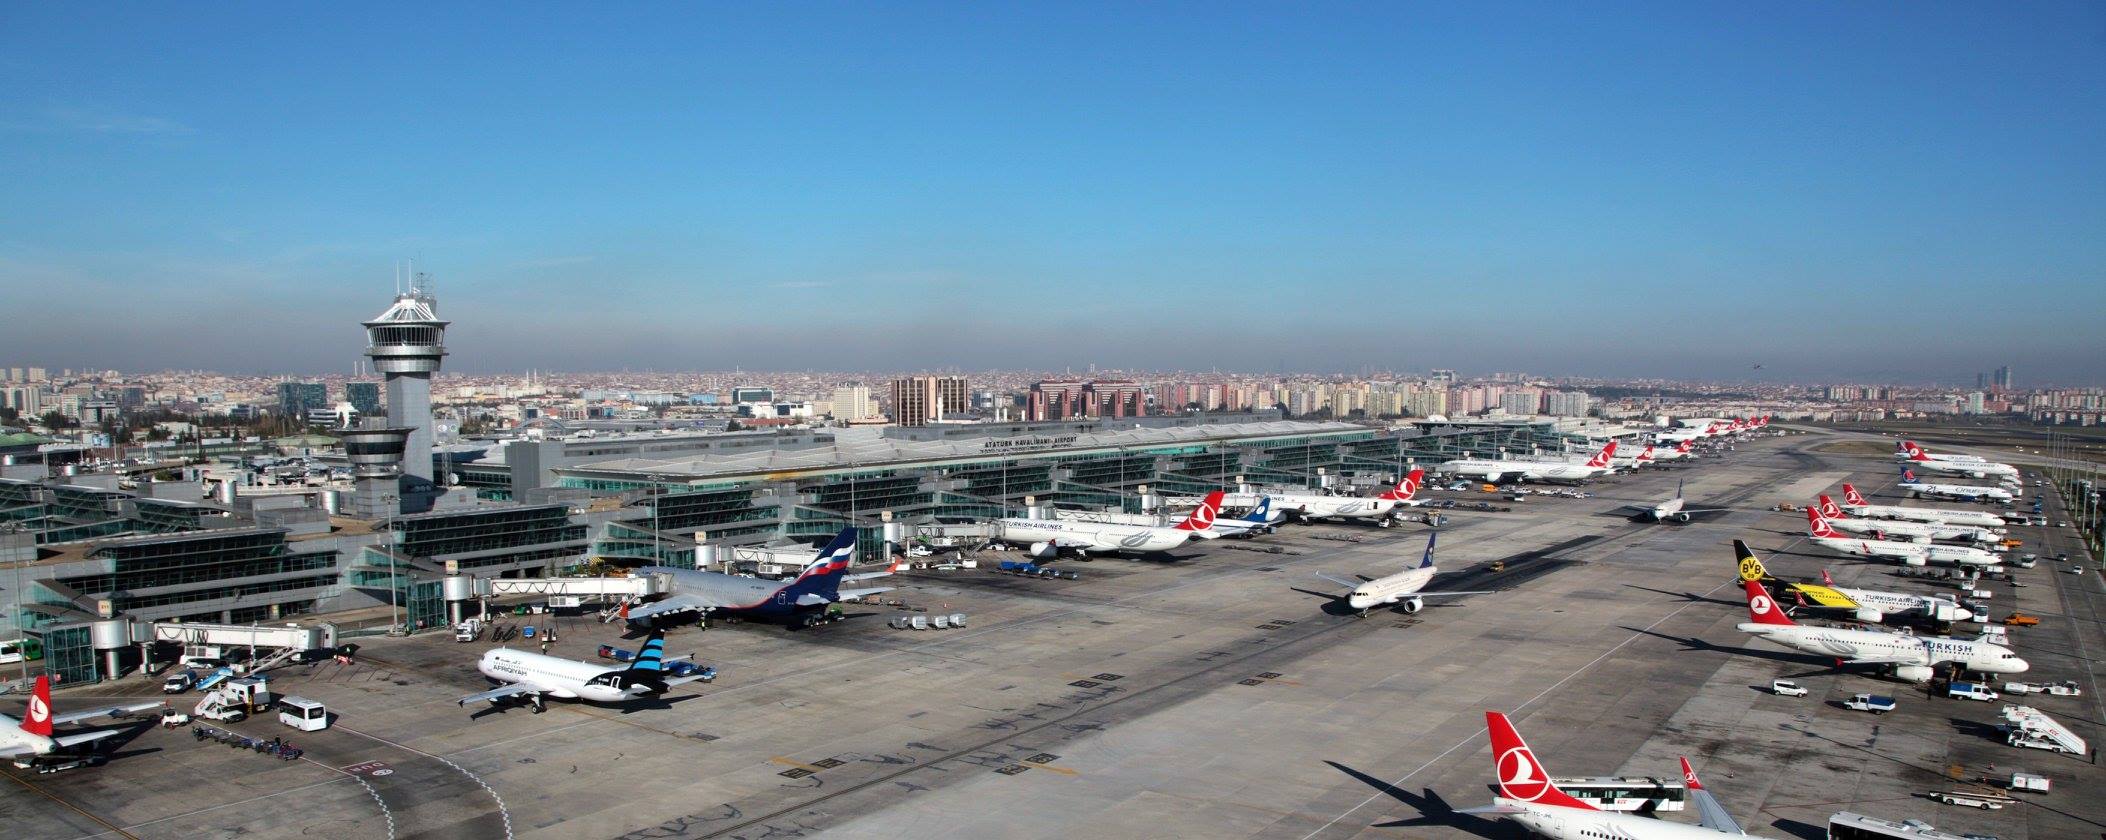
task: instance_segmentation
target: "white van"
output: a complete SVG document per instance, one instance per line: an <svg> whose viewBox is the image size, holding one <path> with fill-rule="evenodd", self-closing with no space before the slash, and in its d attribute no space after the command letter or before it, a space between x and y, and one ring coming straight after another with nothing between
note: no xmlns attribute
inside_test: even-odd
<svg viewBox="0 0 2106 840"><path fill-rule="evenodd" d="M322 703L295 696L288 695L281 698L279 702L280 711L279 718L281 723L303 731L317 731L329 727L328 712Z"/></svg>

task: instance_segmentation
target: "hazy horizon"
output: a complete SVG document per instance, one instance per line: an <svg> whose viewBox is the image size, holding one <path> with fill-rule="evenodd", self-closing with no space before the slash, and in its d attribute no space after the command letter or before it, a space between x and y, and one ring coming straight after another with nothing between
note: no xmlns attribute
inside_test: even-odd
<svg viewBox="0 0 2106 840"><path fill-rule="evenodd" d="M0 336L0 365L307 374L350 371L364 345L358 322L385 309L403 260L435 275L455 370L1129 368L1312 372L1443 367L1621 378L1959 383L2008 364L2020 383L2106 384L2106 62L2100 61L2106 6L1782 5L1212 6L1208 10L1066 5L998 10L911 3L879 7L538 9L494 16L469 7L138 7L116 16L62 6L11 6L0 33L0 166L0 291L16 318Z"/></svg>

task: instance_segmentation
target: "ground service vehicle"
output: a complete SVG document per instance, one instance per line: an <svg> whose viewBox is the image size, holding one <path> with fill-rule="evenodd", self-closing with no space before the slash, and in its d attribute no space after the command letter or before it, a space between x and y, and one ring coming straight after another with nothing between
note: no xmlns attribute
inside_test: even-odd
<svg viewBox="0 0 2106 840"><path fill-rule="evenodd" d="M1845 708L1870 712L1876 715L1885 713L1893 710L1898 706L1894 698L1866 693L1861 693L1855 695L1844 703Z"/></svg>
<svg viewBox="0 0 2106 840"><path fill-rule="evenodd" d="M1803 697L1808 695L1809 690L1793 681L1779 679L1772 682L1771 689L1773 694L1782 696Z"/></svg>

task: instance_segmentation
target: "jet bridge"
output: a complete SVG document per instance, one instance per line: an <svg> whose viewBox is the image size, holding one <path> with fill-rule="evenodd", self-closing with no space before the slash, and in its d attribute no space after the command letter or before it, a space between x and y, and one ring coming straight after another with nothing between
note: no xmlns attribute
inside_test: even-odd
<svg viewBox="0 0 2106 840"><path fill-rule="evenodd" d="M449 575L442 581L442 593L455 623L463 619L467 602L514 595L568 596L603 601L639 600L648 596L668 593L673 589L670 575L651 574L620 577L492 578L482 578L465 575Z"/></svg>

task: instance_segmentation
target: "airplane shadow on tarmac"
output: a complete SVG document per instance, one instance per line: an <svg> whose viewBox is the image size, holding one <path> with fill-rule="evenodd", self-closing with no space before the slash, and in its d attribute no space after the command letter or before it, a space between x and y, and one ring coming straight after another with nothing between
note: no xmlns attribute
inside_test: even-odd
<svg viewBox="0 0 2106 840"><path fill-rule="evenodd" d="M1693 637L1677 636L1634 627L1621 627L1626 630L1675 642L1683 646L1683 650L1718 652L1798 665L1811 665L1820 660L1807 655L1750 648L1718 645ZM1831 666L1808 671L1786 675L1787 678L1803 678L1843 672Z"/></svg>
<svg viewBox="0 0 2106 840"><path fill-rule="evenodd" d="M615 709L623 716L645 711L667 711L676 703L699 699L704 695L684 694L653 698L646 698L619 704L600 704ZM476 720L489 715L502 715L517 711L532 714L532 704L527 701L507 698L501 702L487 705L469 715L470 720ZM564 701L553 700L546 701L551 708Z"/></svg>
<svg viewBox="0 0 2106 840"><path fill-rule="evenodd" d="M1676 592L1631 584L1625 584L1626 587L1680 598L1691 603L1706 603L1727 606L1744 606L1744 602L1740 600L1729 600L1709 597L1686 591Z"/></svg>
<svg viewBox="0 0 2106 840"><path fill-rule="evenodd" d="M1422 816L1409 819L1375 823L1370 827L1411 827L1435 825L1451 828L1485 838L1519 838L1529 836L1518 824L1457 812L1436 793L1429 788L1417 795L1337 762L1326 760L1326 764L1354 778L1397 801L1417 810Z"/></svg>

